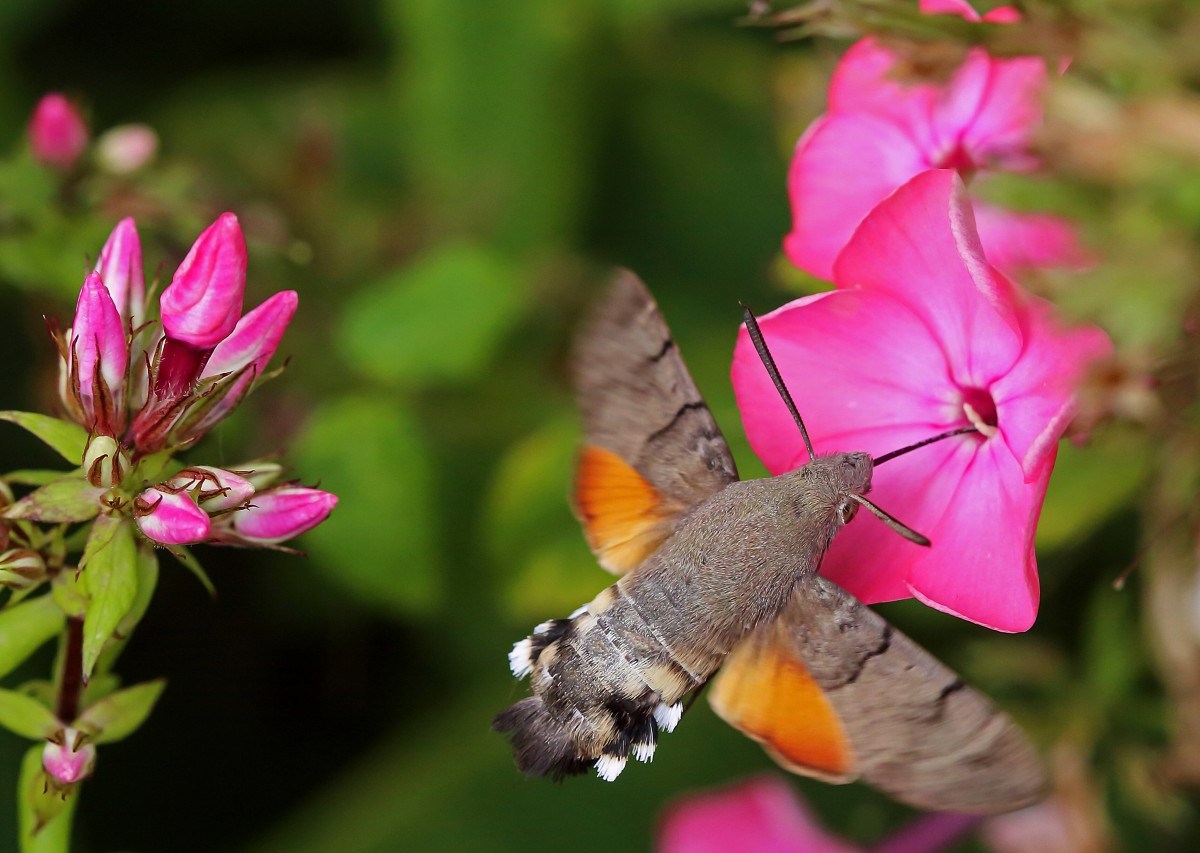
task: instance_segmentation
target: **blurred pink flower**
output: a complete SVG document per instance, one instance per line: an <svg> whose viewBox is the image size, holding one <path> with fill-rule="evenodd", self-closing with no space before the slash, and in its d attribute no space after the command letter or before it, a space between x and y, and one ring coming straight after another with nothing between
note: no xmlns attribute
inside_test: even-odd
<svg viewBox="0 0 1200 853"><path fill-rule="evenodd" d="M85 149L89 139L88 128L80 112L65 96L59 93L47 93L37 104L31 117L28 129L29 142L35 159L41 163L64 171L73 166Z"/></svg>
<svg viewBox="0 0 1200 853"><path fill-rule="evenodd" d="M259 546L275 545L299 535L316 526L327 518L339 501L335 495L318 489L292 485L284 485L256 494L247 508L226 514L215 521L214 539L221 542Z"/></svg>
<svg viewBox="0 0 1200 853"><path fill-rule="evenodd" d="M145 320L145 288L141 245L134 218L128 217L119 222L110 235L101 251L95 270L108 290L117 309L123 326L132 322L135 327Z"/></svg>
<svg viewBox="0 0 1200 853"><path fill-rule="evenodd" d="M127 124L111 128L100 136L96 144L95 156L99 164L110 173L120 175L132 173L150 162L156 155L159 144L158 136L152 127L144 124Z"/></svg>
<svg viewBox="0 0 1200 853"><path fill-rule="evenodd" d="M93 743L78 745L83 733L69 727L63 729L60 742L48 740L43 749L42 760L43 768L53 781L63 786L71 785L88 777L93 771L96 758L96 749Z"/></svg>
<svg viewBox="0 0 1200 853"><path fill-rule="evenodd" d="M762 776L720 790L689 796L669 807L661 822L656 850L660 853L812 853L854 853L866 849L876 853L936 853L977 827L980 819L974 816L940 813L922 815L870 848L857 847L826 831L788 784L776 776Z"/></svg>
<svg viewBox="0 0 1200 853"><path fill-rule="evenodd" d="M97 274L92 272L87 277L78 297L75 316L67 339L66 375L64 385L65 404L77 413L85 426L115 436L124 426L125 412L123 394L128 361L128 347L125 329L111 295Z"/></svg>
<svg viewBox="0 0 1200 853"><path fill-rule="evenodd" d="M932 548L914 546L868 517L839 534L822 564L821 573L869 604L914 596L936 608L1001 631L1023 631L1033 625L1039 597L1033 535L1061 435L1074 409L1074 388L1091 361L1110 352L1108 336L1093 326L1063 331L1054 320L1049 303L1024 295L985 261L962 182L952 170L932 170L919 175L878 205L859 227L834 268L838 290L800 299L761 319L761 326L786 381L805 414L817 452L864 451L877 455L957 427L976 425L980 433L953 437L894 460L874 476L873 500L931 539ZM807 462L804 444L742 329L731 369L736 396L750 444L774 475Z"/></svg>
<svg viewBox="0 0 1200 853"><path fill-rule="evenodd" d="M742 853L853 853L860 849L825 831L785 781L773 776L763 776L722 790L690 796L672 805L663 817L658 836L657 850L661 853L726 853L733 850Z"/></svg>
<svg viewBox="0 0 1200 853"><path fill-rule="evenodd" d="M788 177L794 227L784 241L784 250L795 265L818 277L831 280L835 259L858 225L876 204L920 172L933 168L954 168L967 179L993 171L1026 171L1038 165L1032 153L1032 138L1042 118L1041 98L1047 83L1047 64L1038 57L993 58L982 48L972 48L946 84L902 81L902 58L872 37L854 44L841 60L830 86L828 111L811 125L797 145ZM1071 225L1059 217L1019 213L977 203L979 236L990 263L1010 274L1023 268L1052 265L1077 265L1086 261ZM978 22L980 16L963 0L922 0L921 9L928 14L953 14ZM1016 12L1008 7L993 10L981 19L995 24L1016 20Z"/></svg>
<svg viewBox="0 0 1200 853"><path fill-rule="evenodd" d="M147 538L164 545L185 545L201 542L208 538L212 526L209 517L186 491L171 488L162 485L146 489L134 500L134 514L138 527Z"/></svg>

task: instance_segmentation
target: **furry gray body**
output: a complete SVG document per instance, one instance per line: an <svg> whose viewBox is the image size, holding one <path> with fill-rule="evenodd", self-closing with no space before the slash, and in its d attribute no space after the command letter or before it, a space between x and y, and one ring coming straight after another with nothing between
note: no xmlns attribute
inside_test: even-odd
<svg viewBox="0 0 1200 853"><path fill-rule="evenodd" d="M751 631L780 612L797 585L815 571L823 554L852 511L846 512L849 495L869 492L872 466L869 455L857 453L822 457L793 472L775 478L733 482L685 515L662 546L637 568L606 589L570 619L545 624L517 648L527 650L533 695L497 717L496 728L512 732L518 765L531 775L563 775L582 771L607 754L622 767L626 754L649 758L660 730L673 728L683 696L704 683L718 669L728 652Z"/></svg>

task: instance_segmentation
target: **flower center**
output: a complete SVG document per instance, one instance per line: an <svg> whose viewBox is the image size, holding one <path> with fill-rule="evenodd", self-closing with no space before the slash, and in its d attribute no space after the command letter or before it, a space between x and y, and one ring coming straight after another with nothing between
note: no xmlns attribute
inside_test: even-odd
<svg viewBox="0 0 1200 853"><path fill-rule="evenodd" d="M960 173L964 181L970 181L978 167L970 155L961 144L956 144L953 148L937 159L935 164L936 168L953 169Z"/></svg>
<svg viewBox="0 0 1200 853"><path fill-rule="evenodd" d="M990 438L998 433L998 412L994 401L989 391L985 389L972 387L962 389L962 404L963 412L970 424L976 428L982 436Z"/></svg>

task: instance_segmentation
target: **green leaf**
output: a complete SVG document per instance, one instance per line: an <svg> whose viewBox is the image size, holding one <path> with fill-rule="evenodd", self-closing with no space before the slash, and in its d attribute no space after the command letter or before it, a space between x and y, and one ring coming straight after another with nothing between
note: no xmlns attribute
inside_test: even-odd
<svg viewBox="0 0 1200 853"><path fill-rule="evenodd" d="M62 727L54 713L47 707L30 696L23 693L0 688L0 725L18 735L35 740L42 740L49 737Z"/></svg>
<svg viewBox="0 0 1200 853"><path fill-rule="evenodd" d="M145 542L138 544L137 575L137 589L134 601L118 628L118 634L123 638L128 638L141 620L148 608L157 584L159 572L158 557L154 547Z"/></svg>
<svg viewBox="0 0 1200 853"><path fill-rule="evenodd" d="M81 572L66 569L58 573L53 579L51 587L51 593L55 603L65 616L81 618L86 614L89 598Z"/></svg>
<svg viewBox="0 0 1200 853"><path fill-rule="evenodd" d="M50 595L40 597L0 610L0 677L5 676L23 662L44 643L59 633L63 625L63 615Z"/></svg>
<svg viewBox="0 0 1200 853"><path fill-rule="evenodd" d="M42 764L43 745L29 748L22 761L18 789L18 810L21 853L68 853L73 815L78 798L78 786L66 792L59 791L48 783Z"/></svg>
<svg viewBox="0 0 1200 853"><path fill-rule="evenodd" d="M12 484L35 486L44 486L63 477L64 472L60 470L44 469L23 469L13 471L3 475L3 479Z"/></svg>
<svg viewBox="0 0 1200 853"><path fill-rule="evenodd" d="M87 432L77 424L40 414L10 410L0 412L0 420L8 421L25 429L48 445L74 466L81 466L87 439Z"/></svg>
<svg viewBox="0 0 1200 853"><path fill-rule="evenodd" d="M159 679L114 692L87 708L76 721L75 727L91 734L93 742L97 744L116 742L130 735L139 728L151 712L166 685L165 680Z"/></svg>
<svg viewBox="0 0 1200 853"><path fill-rule="evenodd" d="M328 579L360 595L365 602L409 614L426 610L438 599L440 574L431 535L434 519L431 496L434 479L429 450L413 415L400 404L377 399L351 398L325 404L313 412L294 452L302 471L321 472L322 486L339 495L342 506L355 506L354 513L336 513L327 521L304 536L304 545L314 557L314 567L325 573Z"/></svg>
<svg viewBox="0 0 1200 853"><path fill-rule="evenodd" d="M182 546L173 546L170 551L176 559L196 577L204 587L210 596L215 598L217 594L216 587L195 556L186 548Z"/></svg>
<svg viewBox="0 0 1200 853"><path fill-rule="evenodd" d="M108 546L122 523L122 518L117 515L106 515L97 519L90 529L83 552L78 564L79 569L85 569L94 557L98 553Z"/></svg>
<svg viewBox="0 0 1200 853"><path fill-rule="evenodd" d="M469 380L483 373L504 337L521 313L522 278L517 269L501 257L478 246L458 245L436 250L390 276L383 281L358 293L349 304L337 336L344 357L362 373L383 382L414 383Z"/></svg>
<svg viewBox="0 0 1200 853"><path fill-rule="evenodd" d="M47 523L76 522L89 520L99 514L101 507L98 498L107 490L93 486L81 476L68 476L37 489L5 510L4 517L15 519L25 519Z"/></svg>
<svg viewBox="0 0 1200 853"><path fill-rule="evenodd" d="M119 519L108 542L93 554L83 574L84 584L91 598L84 620L83 653L83 670L85 678L90 676L99 655L131 608L136 597L137 571L137 551L131 522L126 519Z"/></svg>

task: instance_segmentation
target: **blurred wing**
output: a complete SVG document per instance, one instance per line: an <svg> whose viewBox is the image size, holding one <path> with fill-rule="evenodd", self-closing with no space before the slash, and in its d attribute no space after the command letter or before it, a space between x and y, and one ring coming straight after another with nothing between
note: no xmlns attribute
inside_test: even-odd
<svg viewBox="0 0 1200 853"><path fill-rule="evenodd" d="M753 632L730 653L708 696L720 717L759 742L786 769L840 783L860 778L904 802L926 810L1000 814L1040 800L1046 786L1040 759L1020 729L982 694L964 685L952 671L832 582L816 577L800 585L780 616Z"/></svg>
<svg viewBox="0 0 1200 853"><path fill-rule="evenodd" d="M572 364L585 437L577 472L574 503L592 549L605 568L619 575L636 567L668 537L681 516L738 478L727 444L689 374L655 302L643 283L631 272L621 270L578 341Z"/></svg>

